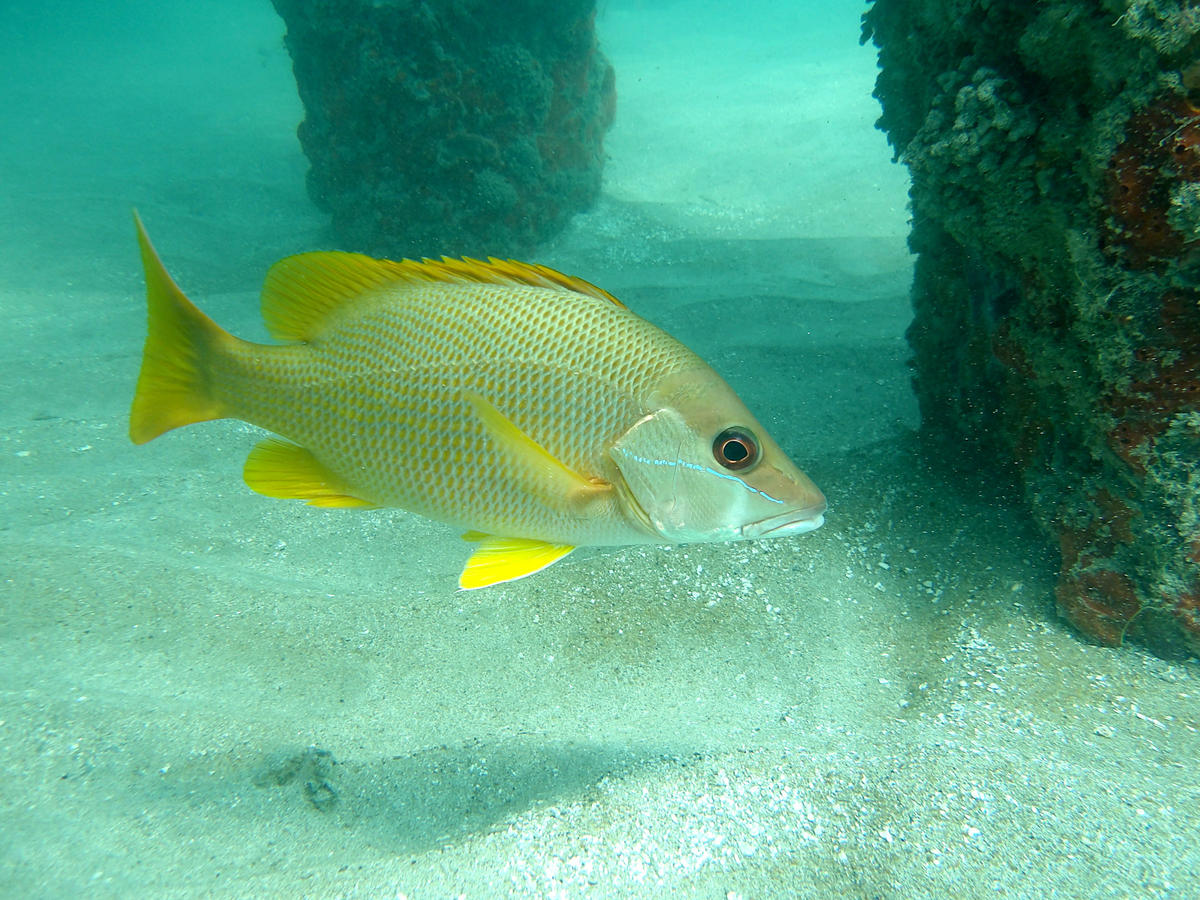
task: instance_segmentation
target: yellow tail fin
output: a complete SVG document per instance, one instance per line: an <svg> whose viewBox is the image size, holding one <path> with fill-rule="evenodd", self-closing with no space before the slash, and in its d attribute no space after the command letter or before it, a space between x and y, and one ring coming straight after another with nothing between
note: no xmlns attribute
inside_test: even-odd
<svg viewBox="0 0 1200 900"><path fill-rule="evenodd" d="M136 212L134 217L147 286L148 330L141 369L131 410L130 437L136 444L142 444L173 428L221 417L223 413L211 393L206 363L221 342L232 338L194 305L173 281L155 251Z"/></svg>

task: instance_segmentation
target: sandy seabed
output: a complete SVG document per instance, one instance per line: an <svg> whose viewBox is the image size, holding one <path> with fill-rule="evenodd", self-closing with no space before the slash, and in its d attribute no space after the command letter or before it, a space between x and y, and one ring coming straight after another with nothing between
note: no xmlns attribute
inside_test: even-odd
<svg viewBox="0 0 1200 900"><path fill-rule="evenodd" d="M256 430L237 422L208 423L135 448L125 434L145 321L129 208L137 205L175 277L222 325L258 338L256 288L274 258L331 244L303 189L304 164L293 131L302 114L271 8L229 1L177 9L125 0L93 18L26 11L7 16L0 40L10 75L0 84L0 392L0 894L5 896L540 897L1183 897L1200 895L1200 668L1082 642L1053 614L1054 561L1008 489L985 473L949 474L918 453L903 331L908 320L905 176L874 129L873 54L857 45L858 3L801 5L607 2L597 26L618 73L620 103L603 198L538 260L597 282L695 348L723 374L831 499L827 526L808 536L759 543L582 551L534 578L467 595L453 588L467 548L450 529L401 512L319 511L250 494L239 472Z"/></svg>

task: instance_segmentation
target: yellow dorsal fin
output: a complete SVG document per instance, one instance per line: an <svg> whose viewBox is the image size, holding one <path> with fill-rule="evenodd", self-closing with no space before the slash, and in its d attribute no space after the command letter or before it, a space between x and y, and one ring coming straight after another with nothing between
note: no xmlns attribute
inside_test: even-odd
<svg viewBox="0 0 1200 900"><path fill-rule="evenodd" d="M547 504L561 508L568 507L580 514L585 514L588 501L613 488L608 482L588 479L569 468L521 430L482 396L472 391L465 391L463 395L481 421L499 453L515 465L523 490Z"/></svg>
<svg viewBox="0 0 1200 900"><path fill-rule="evenodd" d="M284 258L271 267L264 283L261 302L262 315L271 335L279 340L307 341L320 331L321 324L332 311L358 298L383 288L434 282L512 284L530 285L578 293L605 300L624 308L614 296L588 282L540 265L491 258L486 262L469 258L396 262L376 259L361 254L341 252L314 252Z"/></svg>
<svg viewBox="0 0 1200 900"><path fill-rule="evenodd" d="M261 308L264 321L271 335L279 340L307 340L320 330L320 325L332 311L359 297L370 293L397 280L394 268L397 264L354 253L336 252L314 252L287 257L275 263L268 271L262 291Z"/></svg>
<svg viewBox="0 0 1200 900"><path fill-rule="evenodd" d="M313 506L343 508L370 508L376 505L356 497L305 448L280 439L270 438L259 443L251 451L245 463L243 475L247 484L258 493L274 498L303 499Z"/></svg>
<svg viewBox="0 0 1200 900"><path fill-rule="evenodd" d="M466 590L475 589L515 580L539 572L570 553L575 547L527 539L489 536L474 532L468 532L473 538L483 541L468 560L459 578L459 588Z"/></svg>
<svg viewBox="0 0 1200 900"><path fill-rule="evenodd" d="M581 278L564 274L547 266L489 257L487 262L470 258L455 259L444 257L439 261L424 259L420 262L408 260L395 265L410 268L412 281L470 282L502 284L522 284L570 291L610 302L621 308L627 307L608 292Z"/></svg>

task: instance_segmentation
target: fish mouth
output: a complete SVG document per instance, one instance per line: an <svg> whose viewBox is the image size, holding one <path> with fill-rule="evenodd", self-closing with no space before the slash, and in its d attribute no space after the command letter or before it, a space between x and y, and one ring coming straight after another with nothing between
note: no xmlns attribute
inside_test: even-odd
<svg viewBox="0 0 1200 900"><path fill-rule="evenodd" d="M825 503L814 506L790 511L745 525L741 530L743 538L754 539L769 537L779 537L807 533L815 530L824 524Z"/></svg>

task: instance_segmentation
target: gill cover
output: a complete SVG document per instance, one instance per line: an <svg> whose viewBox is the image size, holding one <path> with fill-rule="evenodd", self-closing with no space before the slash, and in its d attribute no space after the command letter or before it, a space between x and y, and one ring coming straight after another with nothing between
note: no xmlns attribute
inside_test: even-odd
<svg viewBox="0 0 1200 900"><path fill-rule="evenodd" d="M743 538L742 528L748 524L785 512L787 504L758 490L744 479L754 468L738 472L723 468L713 456L713 436L698 434L675 409L663 408L643 417L613 444L610 454L625 481L626 500L656 533L673 542L725 541Z"/></svg>

